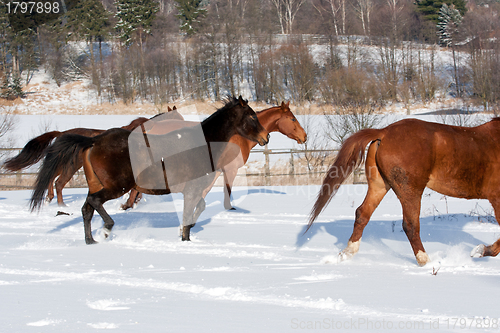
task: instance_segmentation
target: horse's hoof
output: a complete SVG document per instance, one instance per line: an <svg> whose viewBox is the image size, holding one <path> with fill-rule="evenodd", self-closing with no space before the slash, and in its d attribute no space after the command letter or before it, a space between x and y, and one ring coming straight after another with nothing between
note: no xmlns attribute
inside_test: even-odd
<svg viewBox="0 0 500 333"><path fill-rule="evenodd" d="M120 206L121 210L126 210L132 208L132 207L128 205L123 204Z"/></svg>
<svg viewBox="0 0 500 333"><path fill-rule="evenodd" d="M471 257L478 258L479 258L483 257L486 250L486 246L483 244L481 244L477 246L471 251Z"/></svg>
<svg viewBox="0 0 500 333"><path fill-rule="evenodd" d="M338 261L339 263L343 261L350 260L354 255L354 253L353 253L347 249L345 249L340 252L339 251L338 257Z"/></svg>
<svg viewBox="0 0 500 333"><path fill-rule="evenodd" d="M59 205L57 206L62 207L67 207L67 205L63 202L61 202L57 204Z"/></svg>
<svg viewBox="0 0 500 333"><path fill-rule="evenodd" d="M229 210L234 211L237 209L233 207L230 208L226 209Z"/></svg>
<svg viewBox="0 0 500 333"><path fill-rule="evenodd" d="M95 244L99 243L97 242L92 238L86 238L85 241L87 245Z"/></svg>
<svg viewBox="0 0 500 333"><path fill-rule="evenodd" d="M424 266L429 262L431 261L430 258L426 252L419 250L416 256L416 258L417 262L420 267Z"/></svg>
<svg viewBox="0 0 500 333"><path fill-rule="evenodd" d="M108 238L111 233L111 230L106 228L103 228L103 232L106 239Z"/></svg>
<svg viewBox="0 0 500 333"><path fill-rule="evenodd" d="M182 240L183 241L190 241L190 237L188 236L189 237L184 237L183 235Z"/></svg>
<svg viewBox="0 0 500 333"><path fill-rule="evenodd" d="M51 202L53 198L47 197L45 199L45 203L47 204Z"/></svg>

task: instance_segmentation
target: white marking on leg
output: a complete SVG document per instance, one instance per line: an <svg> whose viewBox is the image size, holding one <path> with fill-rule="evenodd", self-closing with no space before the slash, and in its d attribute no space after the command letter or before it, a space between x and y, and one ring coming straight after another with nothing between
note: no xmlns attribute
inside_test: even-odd
<svg viewBox="0 0 500 333"><path fill-rule="evenodd" d="M102 229L106 239L107 238L108 238L111 233L111 230L107 228L103 227L103 229Z"/></svg>
<svg viewBox="0 0 500 333"><path fill-rule="evenodd" d="M342 261L347 260L353 257L359 250L361 238L358 241L354 242L349 241L347 247L339 253L338 258L338 262Z"/></svg>
<svg viewBox="0 0 500 333"><path fill-rule="evenodd" d="M416 259L419 265L419 266L423 266L429 262L431 261L429 257L425 251L419 250L416 256Z"/></svg>
<svg viewBox="0 0 500 333"><path fill-rule="evenodd" d="M471 257L478 258L483 257L484 255L485 249L486 251L486 246L483 244L481 244L477 246L471 251Z"/></svg>

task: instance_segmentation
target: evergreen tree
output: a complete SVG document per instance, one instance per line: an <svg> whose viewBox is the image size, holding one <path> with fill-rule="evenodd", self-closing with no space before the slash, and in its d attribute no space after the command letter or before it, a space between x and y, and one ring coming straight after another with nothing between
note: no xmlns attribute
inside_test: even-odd
<svg viewBox="0 0 500 333"><path fill-rule="evenodd" d="M104 39L104 37L108 32L109 16L109 12L105 9L100 0L79 0L71 11L67 13L65 27L68 32L68 37L75 36L77 40L84 39L89 42L91 42Z"/></svg>
<svg viewBox="0 0 500 333"><path fill-rule="evenodd" d="M462 90L461 83L459 79L457 59L456 54L455 47L457 34L459 30L459 26L462 20L462 17L457 9L453 5L449 6L443 4L440 10L439 15L438 32L440 43L445 46L451 47L452 51L453 61L453 74L455 83L456 93L457 98L462 96Z"/></svg>
<svg viewBox="0 0 500 333"><path fill-rule="evenodd" d="M26 96L22 89L21 78L18 74L14 74L11 82L10 76L6 73L3 79L2 85L0 87L0 97L11 100L18 98L18 97L23 98Z"/></svg>
<svg viewBox="0 0 500 333"><path fill-rule="evenodd" d="M460 13L453 5L449 6L443 4L439 12L439 16L438 18L439 22L437 26L438 28L438 34L440 42L443 45L449 47L453 45L453 40L458 32L458 28L462 20Z"/></svg>
<svg viewBox="0 0 500 333"><path fill-rule="evenodd" d="M439 20L439 12L444 3L448 6L454 5L455 8L459 11L460 15L464 15L466 11L466 4L465 0L417 0L417 11L423 14L426 19L433 21L437 24Z"/></svg>
<svg viewBox="0 0 500 333"><path fill-rule="evenodd" d="M117 0L115 3L117 7L117 12L115 16L119 19L115 27L119 34L119 37L127 46L131 44L135 33L138 33L139 43L142 44L142 39L144 34L151 34L151 27L158 11L158 3L152 0Z"/></svg>
<svg viewBox="0 0 500 333"><path fill-rule="evenodd" d="M13 75L12 82L9 86L10 97L14 99L18 97L23 98L25 97L25 93L22 89L21 78L20 76L16 74L17 75Z"/></svg>
<svg viewBox="0 0 500 333"><path fill-rule="evenodd" d="M187 35L190 36L196 33L197 31L195 24L200 22L198 21L205 16L207 11L201 7L202 0L174 0L178 3L176 7L179 13L177 16L181 21L180 30L186 32Z"/></svg>

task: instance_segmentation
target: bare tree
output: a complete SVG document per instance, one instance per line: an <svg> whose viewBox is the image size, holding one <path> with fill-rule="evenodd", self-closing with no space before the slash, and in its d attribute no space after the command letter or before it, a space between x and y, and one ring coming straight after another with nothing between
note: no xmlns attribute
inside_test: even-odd
<svg viewBox="0 0 500 333"><path fill-rule="evenodd" d="M306 0L271 0L276 8L280 24L282 34L292 34L292 29L295 18L297 13L302 5Z"/></svg>
<svg viewBox="0 0 500 333"><path fill-rule="evenodd" d="M373 128L379 126L382 122L383 119L380 115L376 114L374 108L368 105L364 106L349 106L337 109L336 114L332 115L331 114L325 115L326 119L326 127L325 132L328 138L340 145L352 134L366 128Z"/></svg>
<svg viewBox="0 0 500 333"><path fill-rule="evenodd" d="M13 138L9 136L10 132L16 127L17 119L14 113L15 108L8 108L4 113L0 115L0 148L12 148L13 144ZM1 153L0 157L3 161L6 153Z"/></svg>
<svg viewBox="0 0 500 333"><path fill-rule="evenodd" d="M356 12L361 21L364 35L370 36L371 32L370 31L370 17L372 10L373 12L374 5L373 0L357 0L355 7Z"/></svg>
<svg viewBox="0 0 500 333"><path fill-rule="evenodd" d="M314 8L321 14L326 11L332 18L332 23L335 33L336 36L339 36L340 32L340 22L341 20L340 15L340 11L345 4L345 0L326 0L327 6L326 4L327 9L322 6L321 2L317 4L313 3ZM344 12L345 14L345 9Z"/></svg>

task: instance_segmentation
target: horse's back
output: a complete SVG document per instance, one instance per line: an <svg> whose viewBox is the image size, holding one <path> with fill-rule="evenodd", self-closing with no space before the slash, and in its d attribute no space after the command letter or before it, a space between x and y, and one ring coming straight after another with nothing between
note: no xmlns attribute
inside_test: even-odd
<svg viewBox="0 0 500 333"><path fill-rule="evenodd" d="M105 132L105 130L86 128L74 128L72 129L67 130L61 133L66 134L75 134L89 137L93 137L103 133Z"/></svg>
<svg viewBox="0 0 500 333"><path fill-rule="evenodd" d="M383 174L390 180L401 182L410 182L412 186L422 188L426 186L440 193L456 197L469 198L485 198L489 196L493 186L497 188L500 183L498 178L500 165L499 161L500 149L499 140L492 140L492 136L497 138L500 133L497 125L491 122L475 127L460 127L422 121L415 119L406 119L388 126L377 152L377 162Z"/></svg>

